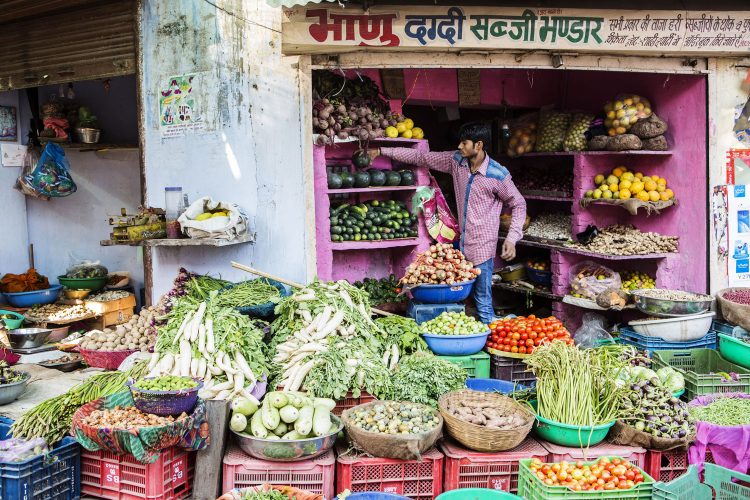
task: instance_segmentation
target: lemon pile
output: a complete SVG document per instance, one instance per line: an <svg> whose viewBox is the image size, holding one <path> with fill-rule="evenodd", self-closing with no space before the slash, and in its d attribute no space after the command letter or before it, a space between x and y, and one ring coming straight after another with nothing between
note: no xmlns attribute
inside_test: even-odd
<svg viewBox="0 0 750 500"><path fill-rule="evenodd" d="M667 187L667 180L656 175L645 175L639 172L633 173L624 166L618 166L612 170L611 175L600 174L595 177L594 182L597 187L584 193L586 198L601 199L624 199L636 198L645 202L668 201L674 199L674 192Z"/></svg>
<svg viewBox="0 0 750 500"><path fill-rule="evenodd" d="M652 289L656 287L655 279L650 276L646 273L635 271L626 271L620 272L621 280L621 290Z"/></svg>
<svg viewBox="0 0 750 500"><path fill-rule="evenodd" d="M228 217L229 215L228 211L224 210L213 212L205 212L197 216L194 220L199 221L207 220L207 219L219 217Z"/></svg>
<svg viewBox="0 0 750 500"><path fill-rule="evenodd" d="M424 133L422 129L414 126L414 122L411 118L406 118L402 115L393 115L397 117L397 122L395 126L388 126L385 131L387 137L391 138L395 138L399 137L409 139L424 139Z"/></svg>

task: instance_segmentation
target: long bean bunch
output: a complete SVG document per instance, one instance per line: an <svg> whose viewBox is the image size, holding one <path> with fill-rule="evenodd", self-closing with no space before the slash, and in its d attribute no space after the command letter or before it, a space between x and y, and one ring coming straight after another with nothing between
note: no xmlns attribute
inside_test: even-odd
<svg viewBox="0 0 750 500"><path fill-rule="evenodd" d="M697 420L706 422L721 426L740 426L750 424L750 399L746 399L726 397L727 398L721 398L705 406L699 407L691 407L689 410L690 414Z"/></svg>
<svg viewBox="0 0 750 500"><path fill-rule="evenodd" d="M255 279L239 283L219 293L213 300L214 304L223 307L235 307L259 305L269 302L278 302L281 297L280 291L274 286L270 284L264 279Z"/></svg>
<svg viewBox="0 0 750 500"><path fill-rule="evenodd" d="M614 377L627 363L615 351L594 349L583 350L562 342L556 341L539 346L525 362L537 378L538 414L546 419L570 425L589 426L599 425L613 421L619 416L619 402L625 389L618 387Z"/></svg>

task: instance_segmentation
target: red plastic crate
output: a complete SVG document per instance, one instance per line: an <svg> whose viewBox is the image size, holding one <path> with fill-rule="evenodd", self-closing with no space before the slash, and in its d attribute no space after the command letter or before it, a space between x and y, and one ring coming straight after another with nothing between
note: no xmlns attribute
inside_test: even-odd
<svg viewBox="0 0 750 500"><path fill-rule="evenodd" d="M572 461L592 461L605 456L611 456L620 457L627 460L645 470L646 466L646 462L647 450L639 447L623 446L605 442L586 448L565 447L544 441L539 442L549 453L549 462Z"/></svg>
<svg viewBox="0 0 750 500"><path fill-rule="evenodd" d="M195 452L189 452L181 448L173 447L162 450L157 461L151 464L142 464L130 455L119 455L103 451L93 452L81 449L81 492L83 497L120 500L142 500L146 499L173 500L190 497L192 492L192 481L194 473Z"/></svg>
<svg viewBox="0 0 750 500"><path fill-rule="evenodd" d="M266 483L292 486L317 494L322 494L326 498L334 498L334 483L335 459L334 452L330 451L314 459L296 462L275 462L256 459L245 454L236 444L232 443L228 447L223 460L223 485L222 492L228 492L234 488L242 488L259 485Z"/></svg>
<svg viewBox="0 0 750 500"><path fill-rule="evenodd" d="M337 401L336 406L332 413L339 416L346 410L350 408L377 400L377 398L365 391L361 391L360 397L356 398L352 397L352 393L350 392L347 393L344 399Z"/></svg>
<svg viewBox="0 0 750 500"><path fill-rule="evenodd" d="M353 493L369 491L390 493L421 500L431 500L439 495L442 491L443 466L444 456L434 447L422 455L422 461L409 461L380 458L359 455L352 451L347 452L347 447L339 444L336 468L336 492L340 493L347 489Z"/></svg>
<svg viewBox="0 0 750 500"><path fill-rule="evenodd" d="M546 463L548 456L548 451L532 438L528 438L515 448L504 452L488 453L477 452L465 448L453 441L445 441L439 446L445 456L444 483L444 491L462 488L487 488L516 493L518 488L519 459L526 458L538 458Z"/></svg>
<svg viewBox="0 0 750 500"><path fill-rule="evenodd" d="M689 465L688 452L685 450L666 451L648 450L646 464L646 472L655 479L664 482L669 482L686 473ZM715 463L710 450L706 450L705 463Z"/></svg>

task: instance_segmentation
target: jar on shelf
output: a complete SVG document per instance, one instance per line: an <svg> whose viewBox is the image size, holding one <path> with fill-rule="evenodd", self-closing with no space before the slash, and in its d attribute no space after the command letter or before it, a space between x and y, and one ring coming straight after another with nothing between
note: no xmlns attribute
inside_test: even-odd
<svg viewBox="0 0 750 500"><path fill-rule="evenodd" d="M183 196L181 187L165 187L165 208L166 228L167 238L173 239L182 238L182 233L180 224L177 220L183 209Z"/></svg>

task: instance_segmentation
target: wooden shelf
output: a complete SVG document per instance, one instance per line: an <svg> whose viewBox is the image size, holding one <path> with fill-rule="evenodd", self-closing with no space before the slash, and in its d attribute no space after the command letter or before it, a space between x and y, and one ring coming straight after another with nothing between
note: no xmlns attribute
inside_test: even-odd
<svg viewBox="0 0 750 500"><path fill-rule="evenodd" d="M327 189L327 193L332 195L335 194L360 193L376 193L380 192L403 191L413 191L423 186L412 185L410 186L388 186L378 187L356 188Z"/></svg>
<svg viewBox="0 0 750 500"><path fill-rule="evenodd" d="M577 298L570 295L565 295L562 299L563 303L577 307L590 310L603 311L608 311L619 312L620 310L615 309L611 308L607 309L601 307L593 300ZM637 307L633 304L628 304L621 310L633 310Z"/></svg>
<svg viewBox="0 0 750 500"><path fill-rule="evenodd" d="M391 143L399 145L412 144L417 144L423 142L427 142L427 139L416 139L396 138L392 138L384 137L386 138L369 139L369 143L379 143L377 144ZM343 140L336 137L334 139L334 144L339 144L356 143L360 142L358 138L352 138L352 137ZM316 144L316 141L319 134L313 134L313 144Z"/></svg>
<svg viewBox="0 0 750 500"><path fill-rule="evenodd" d="M560 251L579 255L609 260L630 260L653 259L663 259L673 254L666 253L631 255L611 255L592 252L570 247L561 242L557 244L523 239L518 242L519 245ZM502 243L506 237L501 235L497 240Z"/></svg>
<svg viewBox="0 0 750 500"><path fill-rule="evenodd" d="M672 151L655 151L632 150L628 151L597 151L545 152L538 152L528 153L514 157L502 156L504 158L514 159L528 157L549 157L582 156L599 156L622 155L637 155L660 156L668 156L672 155Z"/></svg>
<svg viewBox="0 0 750 500"><path fill-rule="evenodd" d="M419 242L417 238L406 238L404 239L383 240L371 241L372 240L357 241L331 242L331 249L335 251L358 250L368 250L383 249L403 247L417 246Z"/></svg>
<svg viewBox="0 0 750 500"><path fill-rule="evenodd" d="M561 296L554 294L550 291L547 291L537 288L533 290L523 286L517 285L512 282L500 282L496 283L492 286L515 293L524 294L524 295L531 294L531 295L558 301L562 300Z"/></svg>
<svg viewBox="0 0 750 500"><path fill-rule="evenodd" d="M100 246L130 246L153 247L196 247L200 246L215 247L221 247L247 243L255 243L255 234L247 234L230 241L219 239L192 239L188 238L174 239L151 239L134 241L132 240L119 241L111 240L100 240Z"/></svg>
<svg viewBox="0 0 750 500"><path fill-rule="evenodd" d="M523 198L530 200L550 201L554 202L558 202L571 203L574 201L572 197L565 197L549 196L529 194L525 194L521 191Z"/></svg>
<svg viewBox="0 0 750 500"><path fill-rule="evenodd" d="M138 145L112 144L91 144L69 143L58 143L63 149L76 150L82 152L99 152L111 150L139 150Z"/></svg>

